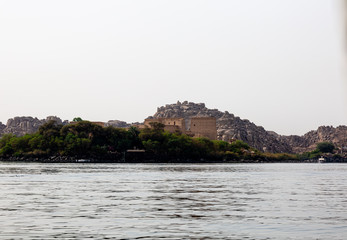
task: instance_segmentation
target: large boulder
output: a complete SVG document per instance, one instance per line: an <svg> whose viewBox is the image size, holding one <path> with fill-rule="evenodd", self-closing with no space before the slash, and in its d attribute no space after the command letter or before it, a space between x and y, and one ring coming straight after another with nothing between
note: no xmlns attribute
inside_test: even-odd
<svg viewBox="0 0 347 240"><path fill-rule="evenodd" d="M0 123L0 136L2 132L6 127L6 125L4 125L1 121Z"/></svg>
<svg viewBox="0 0 347 240"><path fill-rule="evenodd" d="M45 123L52 120L57 122L57 124L66 124L67 122L68 121L61 122L63 121L59 118L55 116L49 116L45 119L39 120L38 118L28 117L22 116L24 117L16 117L9 119L8 120L6 126L3 128L0 123L0 135L7 134L11 133L18 136L23 136L21 135L36 133L34 132L38 131L39 127Z"/></svg>
<svg viewBox="0 0 347 240"><path fill-rule="evenodd" d="M117 120L110 120L105 124L106 128L108 126L110 126L118 128L126 128L131 126L131 125L123 121Z"/></svg>

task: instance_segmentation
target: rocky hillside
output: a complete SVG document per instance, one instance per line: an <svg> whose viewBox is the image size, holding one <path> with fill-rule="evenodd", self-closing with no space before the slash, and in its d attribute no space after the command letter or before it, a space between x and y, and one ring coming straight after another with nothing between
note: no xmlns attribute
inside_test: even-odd
<svg viewBox="0 0 347 240"><path fill-rule="evenodd" d="M5 125L0 122L0 135L7 134L11 133L18 136L21 136L27 133L34 133L38 130L40 126L49 121L52 120L56 121L59 124L66 124L67 122L68 121L61 122L63 121L59 118L54 116L50 116L45 119L39 120L38 118L28 117L15 117L8 120L6 125Z"/></svg>
<svg viewBox="0 0 347 240"><path fill-rule="evenodd" d="M4 131L3 130L6 128L6 124L5 126L1 121L0 123L0 133Z"/></svg>
<svg viewBox="0 0 347 240"><path fill-rule="evenodd" d="M302 136L280 136L280 140L287 143L292 147L292 151L300 153L300 152L311 151L315 149L317 143L320 142L326 141L334 143L334 145L340 148L341 146L347 147L347 126L339 126L335 128L331 126L320 126L317 130L311 131Z"/></svg>
<svg viewBox="0 0 347 240"><path fill-rule="evenodd" d="M311 131L303 136L283 136L271 131L267 131L262 127L256 125L248 120L239 118L228 112L222 112L216 109L207 109L203 103L194 103L185 101L184 103L179 102L164 106L158 108L156 113L152 116L153 118L170 117L180 117L185 118L211 116L217 118L217 131L218 139L229 141L237 138L262 151L277 152L290 152L295 153L307 151L310 151L315 148L316 143L323 141L331 141L337 146L342 146L347 136L347 126L341 126L336 128L330 127L321 127L315 131Z"/></svg>

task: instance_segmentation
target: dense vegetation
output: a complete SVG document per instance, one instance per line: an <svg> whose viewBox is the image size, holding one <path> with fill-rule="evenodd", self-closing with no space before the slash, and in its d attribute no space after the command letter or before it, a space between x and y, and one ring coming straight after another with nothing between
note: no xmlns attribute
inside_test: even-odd
<svg viewBox="0 0 347 240"><path fill-rule="evenodd" d="M64 126L51 121L41 126L38 132L18 137L11 134L4 135L0 140L0 157L5 158L13 157L34 158L46 158L52 156L67 156L75 158L87 158L97 160L110 160L119 161L124 160L125 152L130 149L144 149L146 152L145 158L155 161L237 161L242 159L257 160L262 159L285 160L296 158L292 155L282 154L263 154L252 148L242 141L236 141L229 143L224 141L212 140L205 138L193 138L178 132L174 133L164 131L164 125L157 123L153 123L152 127L141 130L134 127L128 129L124 129L111 127L102 127L87 121L83 121L79 119L75 122Z"/></svg>
<svg viewBox="0 0 347 240"><path fill-rule="evenodd" d="M36 134L29 134L18 137L11 134L4 135L0 140L0 157L3 159L14 157L24 159L46 159L53 156L65 156L74 159L84 158L96 161L122 161L126 158L127 162L136 159L130 154L126 155L128 149L142 149L146 151L137 156L138 161L171 162L197 162L215 161L220 162L225 161L229 162L240 161L276 161L276 162L293 160L296 161L315 158L324 152L332 152L334 146L330 143L326 143L318 144L316 150L312 152L300 155L264 153L252 148L245 143L238 140L231 143L217 140L210 140L206 138L192 138L179 132L171 133L164 130L164 125L157 123L153 123L151 128L147 128L140 130L134 127L127 129L108 127L102 127L96 124L77 118L75 122L64 126L51 121L41 126Z"/></svg>
<svg viewBox="0 0 347 240"><path fill-rule="evenodd" d="M302 160L317 159L321 156L329 154L333 156L330 156L335 159L340 159L343 157L339 155L335 153L336 154L333 154L335 149L335 147L333 143L329 142L321 142L316 145L316 149L310 152L306 152L299 155L298 156L299 159Z"/></svg>

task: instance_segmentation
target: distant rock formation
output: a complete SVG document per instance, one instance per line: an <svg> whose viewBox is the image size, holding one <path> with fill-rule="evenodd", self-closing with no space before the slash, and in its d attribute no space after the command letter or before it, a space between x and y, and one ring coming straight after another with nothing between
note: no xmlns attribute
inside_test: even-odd
<svg viewBox="0 0 347 240"><path fill-rule="evenodd" d="M129 124L123 121L117 120L109 120L106 124L105 122L105 127L110 126L118 128L126 128L131 126L131 124Z"/></svg>
<svg viewBox="0 0 347 240"><path fill-rule="evenodd" d="M283 136L271 131L267 131L262 127L256 125L248 120L243 120L236 116L228 112L222 112L216 109L210 109L206 108L204 103L196 103L184 101L183 103L179 102L175 104L168 104L158 108L156 113L151 118L179 117L183 118L200 117L204 117L211 116L217 118L217 131L218 139L228 141L236 139L241 140L249 144L249 145L262 151L272 152L277 153L281 152L294 153L298 153L313 150L318 142L327 141L333 142L337 146L346 146L347 126L341 126L336 128L330 127L319 127L318 130L309 132L303 136Z"/></svg>
<svg viewBox="0 0 347 240"><path fill-rule="evenodd" d="M39 128L40 126L49 121L52 120L56 121L59 124L64 124L68 123L68 121L64 121L64 122L59 118L55 116L49 116L45 119L39 120L38 118L28 117L15 117L8 120L6 125L0 123L0 135L7 134L11 133L15 135L20 136L27 134L35 133Z"/></svg>
<svg viewBox="0 0 347 240"><path fill-rule="evenodd" d="M292 147L292 151L298 153L309 151L315 150L317 143L326 141L331 142L338 147L342 147L347 148L347 126L339 126L335 128L331 126L321 126L316 130L311 131L302 136L280 136L280 141L288 143Z"/></svg>
<svg viewBox="0 0 347 240"><path fill-rule="evenodd" d="M1 136L1 132L6 128L6 124L5 126L1 121L0 123L0 134Z"/></svg>

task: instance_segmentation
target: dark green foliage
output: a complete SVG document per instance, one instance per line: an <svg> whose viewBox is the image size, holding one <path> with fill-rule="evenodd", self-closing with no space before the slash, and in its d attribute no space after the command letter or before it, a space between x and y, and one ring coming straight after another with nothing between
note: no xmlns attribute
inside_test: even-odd
<svg viewBox="0 0 347 240"><path fill-rule="evenodd" d="M298 155L297 157L302 160L318 159L323 153L324 156L324 153L333 153L335 146L330 142L321 142L317 144L316 149L310 152L306 152Z"/></svg>
<svg viewBox="0 0 347 240"><path fill-rule="evenodd" d="M165 127L165 125L161 123L157 122L153 122L149 123L151 127L152 130L156 132L163 132Z"/></svg>
<svg viewBox="0 0 347 240"><path fill-rule="evenodd" d="M249 145L240 140L237 140L231 143L231 150L243 149L247 149L248 150L250 148Z"/></svg>
<svg viewBox="0 0 347 240"><path fill-rule="evenodd" d="M306 152L298 155L298 158L302 160L316 159L320 157L321 153L321 151L320 153L317 149L315 150L310 152Z"/></svg>
<svg viewBox="0 0 347 240"><path fill-rule="evenodd" d="M9 156L13 154L14 153L14 149L12 147L10 143L13 137L14 138L16 137L12 134L6 134L5 136L4 134L0 140L0 156Z"/></svg>
<svg viewBox="0 0 347 240"><path fill-rule="evenodd" d="M78 122L83 121L82 118L78 117L74 117L76 118L73 118L73 122Z"/></svg>
<svg viewBox="0 0 347 240"><path fill-rule="evenodd" d="M223 152L230 150L230 144L227 142L218 140L214 140L212 141L216 150L216 151Z"/></svg>
<svg viewBox="0 0 347 240"><path fill-rule="evenodd" d="M63 140L64 146L63 153L69 155L75 155L79 156L88 157L88 155L98 156L102 156L110 152L122 152L132 147L131 144L130 134L124 129L119 129L111 127L104 128L100 126L87 121L81 121L74 124L70 124L65 126L61 129L60 134Z"/></svg>
<svg viewBox="0 0 347 240"><path fill-rule="evenodd" d="M56 154L61 148L63 144L63 141L61 135L60 137L60 132L63 126L61 125L56 124L56 122L52 120L46 123L39 128L38 134L36 134L35 140L34 140L30 143L33 145L38 144L36 149L39 149L47 153L47 155Z"/></svg>
<svg viewBox="0 0 347 240"><path fill-rule="evenodd" d="M128 130L127 132L130 146L132 146L136 148L141 148L143 147L141 141L139 137L140 132L139 129L133 126L131 126Z"/></svg>
<svg viewBox="0 0 347 240"><path fill-rule="evenodd" d="M330 142L321 142L317 144L316 150L317 150L322 153L332 153L335 148L334 144Z"/></svg>
<svg viewBox="0 0 347 240"><path fill-rule="evenodd" d="M135 146L141 147L140 141L138 137L139 131L133 128L129 131L123 129L119 129L111 127L104 128L100 126L87 121L79 121L75 123L63 126L57 124L53 121L50 121L40 127L37 133L33 134L29 134L21 137L17 137L13 135L4 135L0 140L0 156L40 156L62 155L76 157L91 157L102 158L108 155L115 155Z"/></svg>
<svg viewBox="0 0 347 240"><path fill-rule="evenodd" d="M260 154L258 153L255 155L259 156L259 159L265 159L274 161L279 162L285 162L293 160L298 160L298 158L297 156L293 154L283 153L264 153Z"/></svg>
<svg viewBox="0 0 347 240"><path fill-rule="evenodd" d="M143 129L139 135L139 137L145 150L151 153L159 159L176 160L178 159L182 161L187 160L201 161L202 160L221 160L226 156L226 151L238 151L239 154L243 155L245 151L251 147L241 141L231 144L224 141L210 140L206 138L193 138L180 133L171 133L164 130L164 125L156 124L149 128ZM230 154L226 157L231 158Z"/></svg>
<svg viewBox="0 0 347 240"><path fill-rule="evenodd" d="M224 141L212 140L205 138L193 138L178 132L171 133L164 130L164 125L159 123L152 123L151 128L147 128L140 130L135 127L125 129L110 127L105 128L87 121L79 120L68 125L62 126L53 121L48 122L40 127L37 133L18 137L11 135L4 135L0 140L0 157L19 156L45 157L52 156L65 156L81 158L106 159L120 159L128 149L144 149L146 152L146 156L155 161L178 161L182 162L197 161L236 161L244 159L272 159L285 160L294 156L276 155L267 155L249 147L247 144L241 141L236 141L229 143Z"/></svg>

